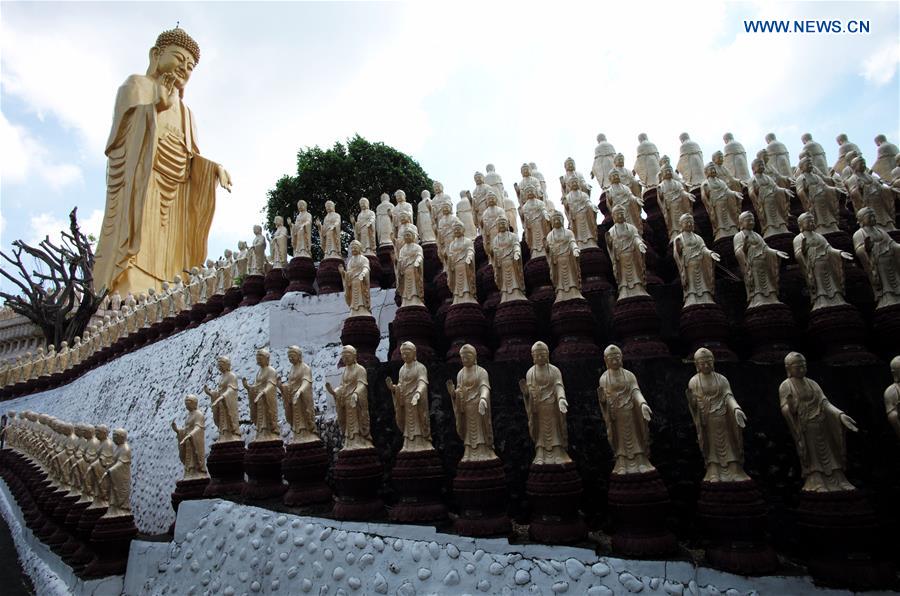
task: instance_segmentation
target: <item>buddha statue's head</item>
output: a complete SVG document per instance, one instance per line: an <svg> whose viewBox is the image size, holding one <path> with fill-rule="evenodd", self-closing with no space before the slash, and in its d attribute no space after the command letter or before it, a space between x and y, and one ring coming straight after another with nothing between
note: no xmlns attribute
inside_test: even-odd
<svg viewBox="0 0 900 596"><path fill-rule="evenodd" d="M200 55L199 45L182 29L177 28L165 31L159 35L154 45L149 52L149 65L146 75L157 79L167 74L171 74L174 78L174 84L181 96L194 68L199 61Z"/></svg>

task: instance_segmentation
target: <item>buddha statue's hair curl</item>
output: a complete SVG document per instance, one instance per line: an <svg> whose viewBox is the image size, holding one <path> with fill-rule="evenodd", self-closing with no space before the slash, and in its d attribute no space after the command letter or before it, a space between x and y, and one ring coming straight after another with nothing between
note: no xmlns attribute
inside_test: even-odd
<svg viewBox="0 0 900 596"><path fill-rule="evenodd" d="M193 55L195 63L199 63L200 57L200 50L198 45L195 40L188 35L183 29L177 27L174 29L165 31L160 34L156 40L155 47L161 50L170 45L175 45L185 49Z"/></svg>

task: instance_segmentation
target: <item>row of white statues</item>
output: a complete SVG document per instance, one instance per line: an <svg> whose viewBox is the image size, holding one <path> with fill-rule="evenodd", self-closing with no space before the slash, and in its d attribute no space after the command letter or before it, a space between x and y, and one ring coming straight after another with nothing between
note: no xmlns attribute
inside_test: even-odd
<svg viewBox="0 0 900 596"><path fill-rule="evenodd" d="M806 377L806 360L795 351L785 358L787 378L778 389L780 408L797 446L806 491L835 491L853 488L844 475L846 467L844 428L856 432L856 422L828 401L818 383ZM745 480L742 431L748 419L736 400L727 378L714 371L714 355L703 347L693 355L697 372L688 383L686 394L706 467L705 482L730 482ZM623 368L623 354L617 346L609 345L603 353L607 369L600 377L597 393L615 463L613 474L643 473L654 469L650 462L648 422L653 415L634 374ZM259 369L255 382L242 381L249 395L256 442L279 439L277 393L280 397L295 442L317 441L311 370L303 361L300 349L295 346L288 349L292 368L285 382L269 363L269 352L263 348L256 353ZM570 463L566 417L568 408L563 378L558 368L549 362L549 347L541 341L532 346L533 365L520 382L531 438L535 447L534 464ZM454 382L446 382L454 413L456 430L464 445L463 461L495 459L491 412L491 386L488 372L478 365L476 350L467 344L459 350L462 366ZM403 361L396 382L389 378L385 381L392 396L396 423L403 437L402 451L421 451L433 449L429 405L429 380L427 368L416 360L416 345L406 341L401 347ZM345 450L373 448L368 407L369 390L366 369L357 363L353 346L342 347L344 366L339 386L325 385L334 401ZM237 416L238 384L227 357L218 358L221 375L217 389L203 389L211 398L213 418L219 431L217 442L242 440ZM171 423L177 434L186 479L204 475L204 419L197 409L197 396L188 396L186 403L189 412L183 428ZM900 439L898 404L900 397L900 356L890 362L894 382L885 392L885 404L889 421Z"/></svg>
<svg viewBox="0 0 900 596"><path fill-rule="evenodd" d="M62 490L70 497L78 497L77 503L90 503L88 509L106 509L103 518L109 518L130 515L131 473L132 454L125 429L115 429L110 439L108 426L103 425L77 424L60 420L51 416L30 411L8 413L8 424L4 430L6 446L26 456L42 468L51 482L51 490Z"/></svg>

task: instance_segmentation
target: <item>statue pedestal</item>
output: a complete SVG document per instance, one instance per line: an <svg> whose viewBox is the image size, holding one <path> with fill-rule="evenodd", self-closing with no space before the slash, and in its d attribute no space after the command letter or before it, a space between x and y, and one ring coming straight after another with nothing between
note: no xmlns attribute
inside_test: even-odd
<svg viewBox="0 0 900 596"><path fill-rule="evenodd" d="M330 502L332 497L331 491L325 482L325 478L329 467L330 459L321 440L302 443L291 443L286 446L286 454L282 464L282 476L290 483L283 499L284 504L290 507L299 507L316 504Z"/></svg>
<svg viewBox="0 0 900 596"><path fill-rule="evenodd" d="M722 362L735 362L739 359L726 343L729 336L729 326L727 318L721 306L715 303L707 303L684 307L681 313L679 323L679 334L688 344L688 354L692 355L698 348L705 347L712 351L716 360Z"/></svg>
<svg viewBox="0 0 900 596"><path fill-rule="evenodd" d="M178 508L181 502L188 500L204 499L205 495L205 491L210 482L210 477L199 478L177 481L175 490L171 495L171 503L177 518ZM174 520L169 529L170 534L174 532Z"/></svg>
<svg viewBox="0 0 900 596"><path fill-rule="evenodd" d="M668 555L677 551L678 546L674 534L665 526L671 505L667 490L658 471L653 470L645 473L611 474L609 479L608 506L615 530L612 536L612 548L617 555L629 557L648 558Z"/></svg>
<svg viewBox="0 0 900 596"><path fill-rule="evenodd" d="M554 303L552 307L551 326L557 342L552 354L554 361L559 361L573 359L600 359L601 351L593 339L593 333L597 325L586 300L582 298L577 298Z"/></svg>
<svg viewBox="0 0 900 596"><path fill-rule="evenodd" d="M319 295L335 293L343 292L343 281L340 274L340 269L345 264L342 258L330 257L320 261L316 277L316 281Z"/></svg>
<svg viewBox="0 0 900 596"><path fill-rule="evenodd" d="M694 201L692 205L693 216L695 221L695 232L703 237L708 247L714 244L713 240L714 236L708 213L701 197L701 189L699 186L689 191L694 197Z"/></svg>
<svg viewBox="0 0 900 596"><path fill-rule="evenodd" d="M395 287L395 274L393 261L394 249L391 244L379 246L376 251L377 257L381 266L382 275L379 281L382 289L387 289ZM372 278L373 282L376 279Z"/></svg>
<svg viewBox="0 0 900 596"><path fill-rule="evenodd" d="M485 343L485 336L489 328L487 321L478 302L454 304L449 307L444 325L445 336L449 343L449 347L446 357L446 362L452 365L459 365L461 361L459 355L459 349L466 344L470 344L476 349L479 362L489 361L491 354Z"/></svg>
<svg viewBox="0 0 900 596"><path fill-rule="evenodd" d="M476 270L481 269L484 265L488 263L488 258L484 246L484 237L479 233L473 241L473 246L475 253L475 260Z"/></svg>
<svg viewBox="0 0 900 596"><path fill-rule="evenodd" d="M206 315L203 322L208 322L220 316L223 312L225 307L223 294L216 294L210 297L206 303Z"/></svg>
<svg viewBox="0 0 900 596"><path fill-rule="evenodd" d="M239 307L243 297L240 287L234 286L225 291L223 303L224 301L222 314L226 314L233 311Z"/></svg>
<svg viewBox="0 0 900 596"><path fill-rule="evenodd" d="M660 339L660 319L657 313L653 298L649 296L640 296L617 300L613 312L613 323L618 337L623 343L622 348L625 360L638 360L669 356L669 351L665 343Z"/></svg>
<svg viewBox="0 0 900 596"><path fill-rule="evenodd" d="M579 262L581 270L582 286L581 290L583 295L587 295L604 292L612 287L610 281L612 278L612 265L606 250L596 247L590 247L582 250L579 257Z"/></svg>
<svg viewBox="0 0 900 596"><path fill-rule="evenodd" d="M33 534L43 542L46 542L57 530L57 523L53 516L55 508L63 497L68 491L59 487L51 488L44 493L44 497L40 500L38 504L43 514L41 518L43 523L36 527Z"/></svg>
<svg viewBox="0 0 900 596"><path fill-rule="evenodd" d="M527 291L527 296L534 306L538 325L537 337L549 337L552 333L550 325L552 306L555 299L555 292L550 279L547 258L542 256L529 259L524 266L524 274Z"/></svg>
<svg viewBox="0 0 900 596"><path fill-rule="evenodd" d="M417 351L417 359L421 362L430 362L434 357L434 350L432 346L433 334L433 324L429 312L425 306L406 306L398 308L391 326L391 331L395 339L395 347L390 358L393 362L402 360L400 353L400 346L404 341L409 341L416 345Z"/></svg>
<svg viewBox="0 0 900 596"><path fill-rule="evenodd" d="M206 306L205 302L200 302L193 305L192 306L189 312L190 320L191 321L188 327L190 329L198 327L203 321L206 316ZM146 342L146 335L145 328L143 328L137 332L139 346Z"/></svg>
<svg viewBox="0 0 900 596"><path fill-rule="evenodd" d="M375 354L380 340L380 330L373 316L352 316L345 319L342 326L341 337L341 345L353 345L357 350L357 358L360 364L367 366L377 364L378 360Z"/></svg>
<svg viewBox="0 0 900 596"><path fill-rule="evenodd" d="M335 486L333 517L340 520L365 520L380 519L384 513L384 504L378 495L382 483L383 467L374 448L367 449L343 450L338 452L333 472L334 488Z"/></svg>
<svg viewBox="0 0 900 596"><path fill-rule="evenodd" d="M176 324L175 331L185 330L191 324L190 314L190 310L184 310L177 314L175 318ZM127 352L134 348L134 342L131 335L126 335L123 339L123 351Z"/></svg>
<svg viewBox="0 0 900 596"><path fill-rule="evenodd" d="M82 544L77 532L80 519L92 502L86 500L77 502L72 505L66 518L64 523L64 527L68 537L67 541L58 547L57 553L68 563L73 556L80 548Z"/></svg>
<svg viewBox="0 0 900 596"><path fill-rule="evenodd" d="M750 360L761 363L783 363L783 359L791 350L791 346L795 332L794 320L790 309L782 303L764 305L747 309L745 314L744 325L752 344L752 354Z"/></svg>
<svg viewBox="0 0 900 596"><path fill-rule="evenodd" d="M207 459L207 468L210 475L210 480L204 491L203 496L207 498L222 497L241 495L244 484L244 461L246 450L242 439L225 442L217 442L212 444Z"/></svg>
<svg viewBox="0 0 900 596"><path fill-rule="evenodd" d="M766 575L774 573L779 565L774 552L767 543L765 534L767 507L762 495L752 480L739 482L702 482L697 508L697 517L703 534L710 542L706 550L706 560L712 566L727 572L743 575Z"/></svg>
<svg viewBox="0 0 900 596"><path fill-rule="evenodd" d="M263 500L282 496L287 488L282 481L281 466L285 453L283 442L279 439L267 441L253 441L249 443L244 460L244 466L247 476L247 480L242 489L242 497L251 500Z"/></svg>
<svg viewBox="0 0 900 596"><path fill-rule="evenodd" d="M238 307L253 306L259 303L262 299L265 293L264 277L261 275L247 275L244 279L241 288L243 298Z"/></svg>
<svg viewBox="0 0 900 596"><path fill-rule="evenodd" d="M574 462L563 464L531 464L526 484L526 493L531 507L529 536L533 541L551 544L565 544L574 543L586 538L587 531L578 509L582 495L582 484Z"/></svg>
<svg viewBox="0 0 900 596"><path fill-rule="evenodd" d="M137 534L137 529L134 524L133 516L129 514L108 518L104 517L98 520L94 526L90 541L90 548L95 554L94 558L84 569L81 577L90 578L98 578L113 575L121 575L125 572L132 538Z"/></svg>
<svg viewBox="0 0 900 596"><path fill-rule="evenodd" d="M391 482L397 494L397 503L388 509L389 521L405 523L438 522L447 518L447 509L441 501L441 491L444 481L444 473L441 460L434 448L426 451L400 451L397 456L391 474Z"/></svg>
<svg viewBox="0 0 900 596"><path fill-rule="evenodd" d="M801 491L797 512L797 525L807 558L807 567L817 584L859 590L882 588L886 589L895 584L896 580L893 567L890 562L890 553L894 552L882 534L881 521L858 490L832 492L815 492Z"/></svg>
<svg viewBox="0 0 900 596"><path fill-rule="evenodd" d="M866 339L866 327L857 309L848 304L817 309L811 311L808 324L808 333L810 340L810 345L815 346L822 353L823 359L828 365L876 364L879 360L864 347Z"/></svg>
<svg viewBox="0 0 900 596"><path fill-rule="evenodd" d="M482 303L482 307L488 318L492 318L500 301L500 291L495 280L493 266L487 263L476 271L476 283L478 290L478 299Z"/></svg>
<svg viewBox="0 0 900 596"><path fill-rule="evenodd" d="M498 304L493 322L494 332L499 341L499 346L494 356L494 361L503 362L517 361L526 362L530 360L531 348L535 340L537 324L533 306L529 300L514 300Z"/></svg>
<svg viewBox="0 0 900 596"><path fill-rule="evenodd" d="M99 520L106 512L108 508L105 506L99 507L89 506L83 513L81 517L77 528L76 535L80 543L79 548L68 558L67 563L74 569L79 572L94 559L94 554L91 548L90 542L93 530L96 524Z"/></svg>
<svg viewBox="0 0 900 596"><path fill-rule="evenodd" d="M434 286L434 301L437 306L434 317L437 328L443 329L448 309L452 304L452 294L448 285L448 279L446 271L442 269L435 277L433 282ZM400 297L398 293L395 298L399 307Z"/></svg>
<svg viewBox="0 0 900 596"><path fill-rule="evenodd" d="M435 277L443 268L443 266L440 260L436 243L432 242L422 245L423 253L423 279L426 286L431 285Z"/></svg>
<svg viewBox="0 0 900 596"><path fill-rule="evenodd" d="M878 349L884 354L886 360L892 357L900 352L900 304L882 308L875 310L872 328L877 331L873 334Z"/></svg>
<svg viewBox="0 0 900 596"><path fill-rule="evenodd" d="M50 515L55 523L55 531L42 541L55 551L66 542L70 539L70 535L65 526L65 522L72 506L80 499L80 495L66 494L57 501L57 504Z"/></svg>
<svg viewBox="0 0 900 596"><path fill-rule="evenodd" d="M732 273L737 273L739 270L734 251L734 236L732 235L715 240L712 245L712 250L720 255L721 258L720 265ZM726 277L728 275L718 267L714 267L716 278ZM788 250L788 254L792 254L792 250Z"/></svg>
<svg viewBox="0 0 900 596"><path fill-rule="evenodd" d="M378 258L375 254L365 254L365 255L369 262L370 268L370 287L374 288L376 286L380 287L380 281L384 274L381 264Z"/></svg>
<svg viewBox="0 0 900 596"><path fill-rule="evenodd" d="M487 461L462 461L458 464L455 478L453 480L453 496L460 514L454 521L454 530L460 534L470 536L483 536L508 535L512 527L506 512L506 505L509 500L503 463L498 457Z"/></svg>
<svg viewBox="0 0 900 596"><path fill-rule="evenodd" d="M157 323L153 323L152 325L144 328L146 339L146 344L148 345L156 342L160 338L159 328ZM116 352L112 345L105 349L106 355L105 361L109 361L117 356ZM205 323L206 318L204 320Z"/></svg>
<svg viewBox="0 0 900 596"><path fill-rule="evenodd" d="M314 283L316 275L316 269L312 258L303 256L295 256L290 260L284 274L289 283L283 292L301 292L312 295L315 295Z"/></svg>
<svg viewBox="0 0 900 596"><path fill-rule="evenodd" d="M289 284L288 280L285 276L283 268L273 268L264 276L264 287L266 292L260 302L280 300Z"/></svg>
<svg viewBox="0 0 900 596"><path fill-rule="evenodd" d="M169 336L175 331L176 321L175 317L166 317L159 322L159 338L163 339ZM122 347L121 343L117 341L116 344L115 352L119 354L122 352Z"/></svg>

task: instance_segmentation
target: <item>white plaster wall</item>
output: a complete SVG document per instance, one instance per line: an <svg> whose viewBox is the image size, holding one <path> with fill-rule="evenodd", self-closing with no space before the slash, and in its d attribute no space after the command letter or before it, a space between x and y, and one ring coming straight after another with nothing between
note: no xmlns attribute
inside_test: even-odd
<svg viewBox="0 0 900 596"><path fill-rule="evenodd" d="M281 300L239 309L194 329L185 331L121 357L84 375L66 386L2 403L4 410L22 411L28 409L53 415L69 421L106 424L111 428L124 427L128 432L133 454L132 473L132 506L138 528L144 533L164 532L175 518L169 498L182 471L170 422L175 418L181 425L184 415L183 397L189 393L198 393L202 410L207 417L206 444L211 444L218 435L210 415L209 400L202 392L203 385L214 386L217 378L216 357L221 354L230 355L235 374L252 380L256 373L255 353L258 348L271 345L273 366L285 377L289 369L285 347L298 344L313 370L317 411L325 427L332 427L333 407L324 390L325 377L334 377L339 356L341 323L349 312L342 293L308 298L292 292ZM387 323L393 319L394 291L373 290L372 295L373 311L381 325L383 341L378 353L383 359L387 351ZM241 387L240 416L243 421L250 419L246 393ZM245 435L250 432L250 424L243 424ZM288 435L288 425L283 425L284 437Z"/></svg>

